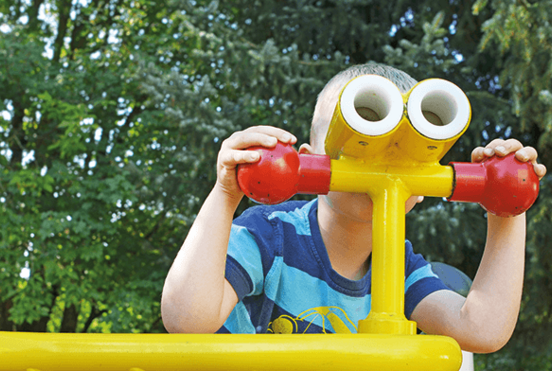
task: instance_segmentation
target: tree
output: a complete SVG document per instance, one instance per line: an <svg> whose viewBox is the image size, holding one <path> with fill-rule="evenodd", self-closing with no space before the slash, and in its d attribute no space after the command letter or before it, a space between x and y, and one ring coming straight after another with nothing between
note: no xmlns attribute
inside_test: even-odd
<svg viewBox="0 0 552 371"><path fill-rule="evenodd" d="M150 332L163 331L158 308L163 279L201 204L214 182L216 157L221 141L233 132L254 125L273 125L292 131L302 143L308 141L309 126L316 95L331 76L349 65L371 61L390 63L417 78L439 77L454 81L469 95L474 114L470 129L442 161L468 161L471 149L498 137L516 137L538 148L544 163L551 169L550 108L550 1L471 1L281 0L277 1L129 0L72 1L64 0L0 1L0 121L3 135L0 145L0 200L2 229L0 241L0 330ZM551 347L548 337L551 308L549 271L552 255L548 253L550 182L548 176L543 182L540 198L529 214L527 282L520 322L509 347L493 357L479 358L482 367L495 367L506 360L513 369L539 364L543 352ZM477 205L447 203L437 199L428 199L409 216L407 235L426 257L451 263L473 277L483 249L485 214ZM533 357L523 359L519 348L531 349ZM244 199L239 211L252 204Z"/></svg>
<svg viewBox="0 0 552 371"><path fill-rule="evenodd" d="M0 54L3 120L2 185L3 228L2 235L1 329L27 331L163 331L159 313L159 297L166 272L215 176L215 161L220 141L231 132L255 124L283 125L311 109L307 105L321 84L305 72L319 67L299 60L299 53L292 49L282 56L271 41L257 45L244 38L229 16L218 12L216 3L203 7L181 2L151 2L109 1L93 2L48 1L14 5L0 1L3 29ZM281 92L266 92L269 83L293 91L284 101ZM31 276L22 279L22 270Z"/></svg>

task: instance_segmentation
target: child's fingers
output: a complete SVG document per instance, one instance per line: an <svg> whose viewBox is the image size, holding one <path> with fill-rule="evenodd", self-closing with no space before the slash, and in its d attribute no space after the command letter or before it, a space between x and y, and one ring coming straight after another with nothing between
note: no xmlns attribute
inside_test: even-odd
<svg viewBox="0 0 552 371"><path fill-rule="evenodd" d="M471 161L474 162L480 162L489 156L486 156L484 152L485 150L485 148L481 147L477 147L472 151L471 156Z"/></svg>
<svg viewBox="0 0 552 371"><path fill-rule="evenodd" d="M283 143L287 143L294 144L297 142L297 138L290 133L282 129L270 126L254 126L256 127L251 127L241 132L245 134L250 134L254 133L257 134L261 134L275 138L279 141Z"/></svg>
<svg viewBox="0 0 552 371"><path fill-rule="evenodd" d="M488 144L485 148L485 153L487 156L491 156L495 154L501 157L508 155L508 154L519 150L524 147L518 140L514 139L502 140L504 139L495 139Z"/></svg>
<svg viewBox="0 0 552 371"><path fill-rule="evenodd" d="M535 148L528 146L521 149L517 151L515 155L517 159L523 162L532 162L534 170L539 179L543 178L546 174L547 170L543 164L538 164L537 161L538 154Z"/></svg>
<svg viewBox="0 0 552 371"><path fill-rule="evenodd" d="M217 183L229 194L237 195L241 194L241 190L240 190L237 182L236 171L237 166L241 164L252 163L260 160L260 153L256 151L239 150L231 149L224 149L219 152L217 167Z"/></svg>
<svg viewBox="0 0 552 371"><path fill-rule="evenodd" d="M260 158L259 152L255 151L232 150L228 150L220 153L219 165L226 168L231 169L235 168L237 165L241 164L257 162Z"/></svg>
<svg viewBox="0 0 552 371"><path fill-rule="evenodd" d="M217 168L217 182L231 194L238 194L240 191L237 182L235 169L239 164L253 163L259 161L261 156L258 151L246 150L251 147L258 146L269 148L274 147L279 142L294 144L298 140L294 136L282 129L266 126L256 126L233 134L228 138L222 142L221 148L218 155Z"/></svg>
<svg viewBox="0 0 552 371"><path fill-rule="evenodd" d="M545 165L536 163L533 163L534 170L539 179L541 179L546 175L547 171L547 169Z"/></svg>
<svg viewBox="0 0 552 371"><path fill-rule="evenodd" d="M494 156L495 154L494 148L488 146L486 147L477 147L472 151L471 158L472 162L481 162L490 157Z"/></svg>
<svg viewBox="0 0 552 371"><path fill-rule="evenodd" d="M524 147L518 140L512 139L505 140L499 139L495 139L485 147L478 147L472 151L472 162L480 162L495 155L502 157L514 152L515 152L515 156L519 161L532 163L536 174L541 180L546 174L547 170L545 166L537 162L538 152L532 147Z"/></svg>
<svg viewBox="0 0 552 371"><path fill-rule="evenodd" d="M538 154L536 150L532 147L527 146L529 147L524 147L516 151L515 156L519 161L526 162L532 162L537 160Z"/></svg>
<svg viewBox="0 0 552 371"><path fill-rule="evenodd" d="M252 127L240 132L235 133L223 142L222 149L228 148L229 149L245 149L254 146L261 146L270 148L275 146L278 141L285 143L293 144L297 142L297 138L284 130L272 127L264 126Z"/></svg>
<svg viewBox="0 0 552 371"><path fill-rule="evenodd" d="M290 133L282 129L270 126L254 126L256 127L251 127L245 130L245 132L251 132L249 131L261 133L271 136L275 137L279 141L283 143L287 143L294 144L297 142L297 138Z"/></svg>
<svg viewBox="0 0 552 371"><path fill-rule="evenodd" d="M261 146L271 148L275 146L278 141L276 137L256 132L240 132L234 134L223 142L221 150L241 150L246 149L253 146Z"/></svg>
<svg viewBox="0 0 552 371"><path fill-rule="evenodd" d="M489 143L486 147L478 147L472 151L472 162L480 162L484 160L489 157L496 155L502 157L507 155L510 153L515 152L523 148L522 144L518 140L514 139L502 140L504 139L495 139Z"/></svg>

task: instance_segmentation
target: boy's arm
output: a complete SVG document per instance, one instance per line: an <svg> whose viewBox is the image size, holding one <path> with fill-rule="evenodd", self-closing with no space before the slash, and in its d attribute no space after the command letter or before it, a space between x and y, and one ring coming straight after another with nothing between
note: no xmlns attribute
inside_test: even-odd
<svg viewBox="0 0 552 371"><path fill-rule="evenodd" d="M236 179L236 168L237 164L257 162L260 157L258 152L244 150L249 147L254 146L274 147L278 141L294 144L297 139L283 130L271 127L255 127L236 133L222 143L217 162L217 182L201 208L169 272L164 285L161 306L163 322L169 332L212 333L218 330L224 323L239 300L237 295L224 276L227 250L234 213L243 196Z"/></svg>
<svg viewBox="0 0 552 371"><path fill-rule="evenodd" d="M422 300L412 313L412 319L418 323L418 327L427 333L447 335L456 339L464 350L480 353L487 353L499 350L510 338L516 325L521 300L524 269L526 225L525 214L510 218L503 218L488 214L488 229L486 245L480 265L467 299L451 291L436 291ZM541 179L546 173L546 167L536 163L537 153L532 147L524 147L516 140L495 140L485 148L477 148L472 154L472 161L478 162L493 155L503 156L514 151L519 160L533 163L535 171Z"/></svg>

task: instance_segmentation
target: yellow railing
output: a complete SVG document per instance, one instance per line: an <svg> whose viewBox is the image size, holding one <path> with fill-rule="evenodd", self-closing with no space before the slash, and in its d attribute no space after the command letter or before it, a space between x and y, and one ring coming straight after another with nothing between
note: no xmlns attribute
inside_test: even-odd
<svg viewBox="0 0 552 371"><path fill-rule="evenodd" d="M445 337L409 335L364 335L360 334L344 335L307 334L303 335L235 335L231 334L205 335L159 334L89 334L13 333L0 332L0 370L29 370L52 371L96 370L157 371L186 370L379 370L428 370L428 365L434 370L458 370L461 360L458 345L451 339Z"/></svg>

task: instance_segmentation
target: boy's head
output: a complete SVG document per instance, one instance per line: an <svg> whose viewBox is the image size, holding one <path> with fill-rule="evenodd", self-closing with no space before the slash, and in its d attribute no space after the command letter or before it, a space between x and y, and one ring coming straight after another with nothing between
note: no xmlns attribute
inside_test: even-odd
<svg viewBox="0 0 552 371"><path fill-rule="evenodd" d="M353 66L337 74L330 80L319 94L315 108L311 127L310 140L311 145L316 153L324 153L324 142L335 107L339 98L339 95L344 86L351 80L356 77L369 74L378 75L387 78L392 82L400 89L401 93L405 93L418 82L404 72L395 68L381 64L371 63ZM380 119L371 115L376 113L367 109L367 112L358 112L369 120L376 121Z"/></svg>
<svg viewBox="0 0 552 371"><path fill-rule="evenodd" d="M324 142L341 90L350 80L356 77L369 74L382 76L394 83L402 93L406 93L418 82L404 72L389 66L373 63L355 65L339 73L330 80L319 94L315 108L311 128L310 145L302 145L299 152L325 154ZM368 195L336 192L331 192L327 195L322 196L321 208L326 210L331 209L340 215L347 215L351 220L364 221L372 221L372 202ZM365 108L361 111L357 108L358 113L369 121L376 121L380 119L375 111ZM410 211L416 203L422 201L424 197L412 196L406 201L405 212Z"/></svg>

